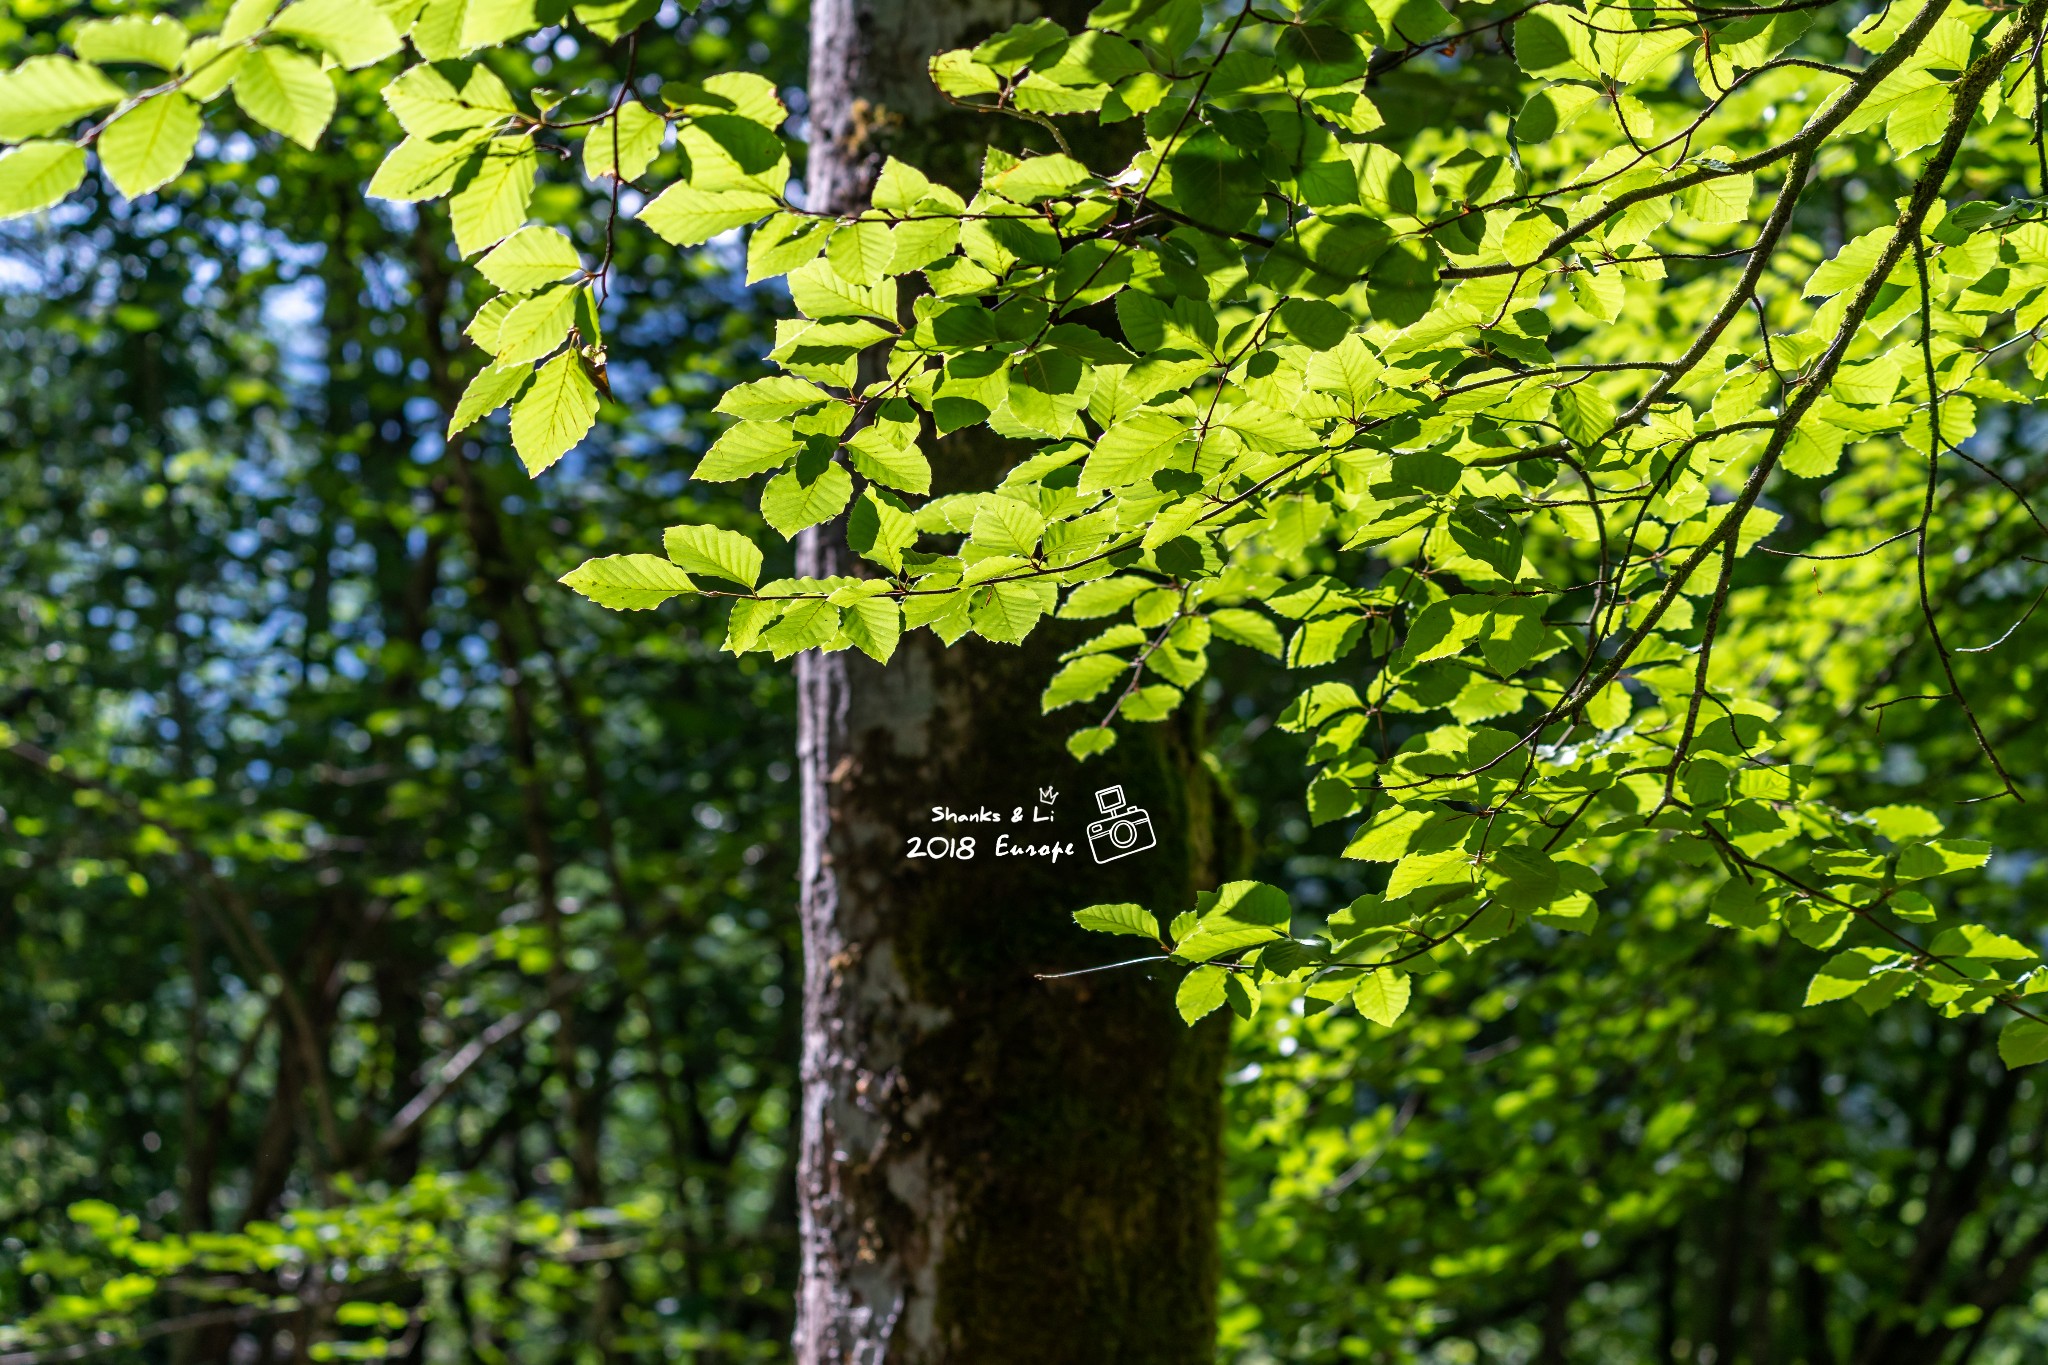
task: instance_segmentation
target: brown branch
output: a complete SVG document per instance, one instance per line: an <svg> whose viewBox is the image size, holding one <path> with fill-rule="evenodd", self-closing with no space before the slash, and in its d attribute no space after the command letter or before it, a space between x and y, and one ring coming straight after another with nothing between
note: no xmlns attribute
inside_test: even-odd
<svg viewBox="0 0 2048 1365"><path fill-rule="evenodd" d="M401 1109L375 1141L378 1154L387 1154L402 1145L451 1090L469 1072L501 1044L520 1033L575 986L583 983L579 976L557 983L542 1000L520 1012L501 1018L433 1068L433 1078Z"/></svg>

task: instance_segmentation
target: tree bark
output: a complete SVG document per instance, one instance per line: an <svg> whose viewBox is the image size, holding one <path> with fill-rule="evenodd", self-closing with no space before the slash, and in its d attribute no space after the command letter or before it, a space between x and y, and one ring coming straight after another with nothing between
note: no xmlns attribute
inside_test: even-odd
<svg viewBox="0 0 2048 1365"><path fill-rule="evenodd" d="M799 1365L1209 1362L1213 1357L1224 1023L1187 1030L1173 1011L1170 980L1145 968L1045 982L1036 976L1140 954L1139 944L1081 933L1069 913L1095 901L1137 901L1172 915L1235 862L1239 832L1204 764L1192 724L1141 727L1085 770L1063 749L1069 723L1039 716L1038 694L1056 663L1058 627L1046 622L1022 648L909 634L886 668L851 652L798 658L805 996L798 1188L802 1239L795 1350ZM1042 11L975 0L813 0L808 190L812 207L842 213L862 208L885 151L970 191L989 121L949 109L929 86L927 59ZM1151 816L1157 846L1098 866L1086 838L1098 788L1114 783ZM932 448L939 471L1001 468L1003 442L962 432ZM836 526L799 539L799 574L857 573ZM974 839L973 857L907 857L912 839ZM1059 859L994 856L999 835L1012 844L1071 846ZM935 823L936 807L997 814L994 823ZM1050 15L1076 29L1086 6L1051 4ZM1042 787L1057 790L1050 821L1036 822Z"/></svg>

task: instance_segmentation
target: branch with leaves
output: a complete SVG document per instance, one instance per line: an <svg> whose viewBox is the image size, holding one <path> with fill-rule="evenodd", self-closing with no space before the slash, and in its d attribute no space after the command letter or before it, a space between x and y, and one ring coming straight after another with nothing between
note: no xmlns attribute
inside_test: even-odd
<svg viewBox="0 0 2048 1365"><path fill-rule="evenodd" d="M1105 624L1062 658L1045 709L1109 700L1109 714L1070 737L1079 758L1110 750L1120 725L1161 721L1205 685L1216 640L1319 671L1282 723L1308 738L1313 819L1358 821L1347 856L1389 866L1385 886L1296 939L1271 888L1227 887L1161 932L1149 911L1099 906L1083 922L1152 939L1188 969L1182 1009L1255 1008L1263 985L1398 1016L1407 972L1522 929L1589 926L1606 870L1670 848L1728 877L1706 914L1834 950L1852 920L1883 936L1938 918L1916 883L1981 868L1991 853L1924 808L1843 809L1830 800L1822 693L1773 671L1790 621L1826 634L1826 607L1793 594L1759 542L1853 502L1868 555L1897 544L1908 498L1917 591L1889 629L1929 656L1982 761L1953 799L2020 798L1942 620L1950 609L1930 546L2013 486L1968 448L1991 405L2027 403L2048 370L2038 38L2048 0L2009 9L1927 0L1849 22L1820 2L1725 8L1603 2L1447 9L1436 0L1235 7L1211 25L1196 0L1106 0L1078 33L1039 19L932 62L939 92L1053 147L989 152L978 186L950 186L890 157L860 214L817 214L793 191L785 108L770 82L742 71L644 91L632 79L644 3L575 6L560 22L623 45L618 81L578 92L514 92L476 55L542 27L534 10L447 0L240 0L219 32L192 39L170 18L80 26L71 57L34 58L0 82L0 135L15 139L12 212L54 204L79 184L90 148L124 191L164 186L195 147L200 105L231 88L244 115L287 136L317 135L333 95L304 81L307 47L346 67L416 53L383 94L403 133L367 187L375 199L448 202L457 248L497 290L467 328L485 358L449 419L448 438L508 407L512 443L537 475L594 429L605 387L601 316L623 212L678 250L744 237L747 281L783 280L797 314L777 325L773 376L727 390L717 410L734 420L692 470L701 484L748 483L776 534L841 525L860 573L766 580L763 547L717 524L668 527L659 552L593 558L563 580L601 605L642 610L686 594L729 597L732 653L857 649L886 662L907 629L1016 644L1051 618ZM1875 1007L1915 992L1950 1014L2006 1007L2008 1061L2048 1058L2048 1031L2026 999L2048 987L2037 952L1963 914L1918 941L1837 950L1813 990ZM933 495L947 436L977 428L1026 445L992 487ZM1381 106L1389 81L1420 81L1520 112L1448 123ZM1898 201L1834 232L1818 200L1880 171ZM1063 124L1123 126L1129 159L1090 165ZM534 223L537 183L559 174L590 212ZM100 66L151 61L171 78L130 92ZM138 169L117 130L170 127Z"/></svg>

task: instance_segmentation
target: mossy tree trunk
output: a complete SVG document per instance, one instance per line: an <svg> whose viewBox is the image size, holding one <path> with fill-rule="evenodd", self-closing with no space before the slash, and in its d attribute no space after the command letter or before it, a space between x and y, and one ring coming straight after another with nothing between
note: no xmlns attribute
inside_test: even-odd
<svg viewBox="0 0 2048 1365"><path fill-rule="evenodd" d="M1213 1358L1223 1025L1187 1030L1174 1014L1168 981L1143 969L1045 981L1036 976L1104 962L1117 945L1074 928L1070 911L1095 901L1137 901L1172 913L1235 861L1237 830L1188 729L1145 726L1084 769L1062 746L1069 724L1039 716L1038 696L1063 643L1048 622L1021 648L970 640L945 649L926 631L909 637L887 668L850 653L799 658L805 982L800 1184L803 1247L795 1353L800 1365L1204 1364ZM928 57L1041 12L968 0L814 0L809 187L813 207L857 212L887 152L971 192L988 121L944 106L925 75ZM1157 846L1098 866L1086 838L1098 788L1114 783L1151 816ZM1002 444L985 434L935 443L930 453L942 484L1000 467ZM799 542L800 573L860 572L831 526ZM974 857L908 857L914 839L974 839ZM1060 858L994 856L999 835L1012 844L1073 846ZM936 807L997 814L995 823L935 823ZM1054 5L1051 16L1077 29L1085 6Z"/></svg>

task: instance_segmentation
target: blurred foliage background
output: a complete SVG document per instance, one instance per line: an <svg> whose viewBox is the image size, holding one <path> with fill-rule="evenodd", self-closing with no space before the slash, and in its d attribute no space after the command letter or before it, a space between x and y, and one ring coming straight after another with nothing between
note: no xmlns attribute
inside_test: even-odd
<svg viewBox="0 0 2048 1365"><path fill-rule="evenodd" d="M0 1309L24 1350L102 1330L147 1335L146 1360L298 1359L320 1336L410 1359L429 1346L417 1310L439 1295L432 1350L482 1360L752 1358L785 1338L794 1231L790 1086L795 1048L793 720L785 671L713 659L722 621L614 617L553 586L584 548L690 513L675 448L706 439L707 397L753 367L768 314L715 256L636 258L645 239L627 236L611 320L614 432L572 478L530 482L498 431L447 449L440 439L461 327L473 310L439 219L379 212L359 192L388 135L375 79L352 82L323 151L222 146L146 208L101 199L7 236L0 258L0 707L12 756L0 760L0 1052ZM641 58L655 81L748 64L800 82L801 12L784 3L663 16L678 39ZM572 85L615 55L565 42L528 55L534 78ZM8 45L34 48L78 7L16 5ZM335 1313L345 1299L397 1306L392 1314Z"/></svg>
<svg viewBox="0 0 2048 1365"><path fill-rule="evenodd" d="M552 582L586 554L666 523L745 515L683 487L721 388L757 373L779 297L741 288L737 261L624 233L606 318L615 404L571 465L533 484L492 424L444 447L461 324L478 303L435 218L365 203L358 192L391 136L374 74L351 79L324 150L224 145L143 206L88 199L0 236L0 1097L0 1361L743 1361L784 1356L795 1262L791 1094L797 1046L792 695L786 669L716 654L721 625L700 602L641 617L594 610ZM1425 979L1423 1004L1394 1028L1273 1010L1241 1027L1233 1073L1223 1358L1238 1361L2018 1363L2048 1349L2048 1207L2036 1190L2045 1125L2039 1082L1999 1066L1985 1027L1798 1004L1813 963L1804 947L1707 923L1703 879L1674 858L1613 889L1595 934L1534 939ZM1302 805L1300 742L1273 724L1303 680L1239 660L1208 685L1210 734L1259 848L1258 874L1327 911L1370 888ZM738 66L769 73L801 112L804 13L796 0L736 0L662 12L639 78L656 83ZM1904 716L1843 732L1840 769L1921 800L1962 755L1932 751ZM2041 887L2031 807L1956 816L2003 850L1974 894L2018 914ZM2028 624L2006 655L2005 758L2034 782L2048 767L2023 697L2043 640ZM1812 669L1921 669L1878 630L1849 640L1757 641ZM565 40L526 52L518 81L572 87L622 55ZM1976 452L2031 489L2043 478L2039 429L1997 421ZM1993 636L2014 614L1994 575L2023 542L1987 526L1984 586L1958 610ZM17 0L0 29L10 57L46 48L79 5ZM1832 566L1812 582L1878 622L1887 585ZM1837 241L1895 192L1872 167L1865 212L1838 201ZM573 196L556 217L587 236Z"/></svg>

